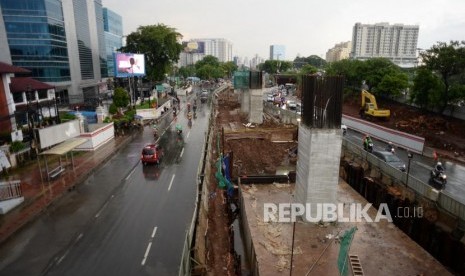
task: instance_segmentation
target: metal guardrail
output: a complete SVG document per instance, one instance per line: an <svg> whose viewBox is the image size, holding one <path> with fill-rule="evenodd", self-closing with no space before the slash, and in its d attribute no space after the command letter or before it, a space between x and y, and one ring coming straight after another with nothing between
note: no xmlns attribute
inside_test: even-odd
<svg viewBox="0 0 465 276"><path fill-rule="evenodd" d="M407 173L401 171L389 165L365 151L361 147L350 141L343 139L341 146L359 158L366 161L376 167L385 174L405 184L407 177ZM448 194L441 191L437 199L438 206L444 210L464 221L465 221L465 204L458 201ZM411 175L408 175L408 187L415 191L417 193L427 198L431 198L429 196L433 188L428 184L418 179Z"/></svg>
<svg viewBox="0 0 465 276"><path fill-rule="evenodd" d="M21 184L19 180L16 180L14 181L0 182L0 201L1 201L22 197Z"/></svg>

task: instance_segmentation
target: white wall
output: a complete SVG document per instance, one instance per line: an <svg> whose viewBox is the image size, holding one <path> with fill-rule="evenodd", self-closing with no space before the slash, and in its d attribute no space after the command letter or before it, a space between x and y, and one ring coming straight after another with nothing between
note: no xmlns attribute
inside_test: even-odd
<svg viewBox="0 0 465 276"><path fill-rule="evenodd" d="M43 129L39 129L39 133L40 145L41 149L47 148L47 147L55 145L64 141L68 139L76 137L80 135L79 120L74 120L68 122L48 127Z"/></svg>

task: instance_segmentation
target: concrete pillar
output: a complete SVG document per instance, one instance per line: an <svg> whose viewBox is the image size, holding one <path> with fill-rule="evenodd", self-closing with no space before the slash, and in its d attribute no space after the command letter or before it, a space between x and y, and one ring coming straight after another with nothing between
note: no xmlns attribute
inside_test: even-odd
<svg viewBox="0 0 465 276"><path fill-rule="evenodd" d="M263 122L263 90L261 89L250 89L250 102L249 117L249 122L255 124L262 124Z"/></svg>
<svg viewBox="0 0 465 276"><path fill-rule="evenodd" d="M103 123L104 117L105 119L105 114L104 109L103 107L99 105L96 109L97 121L98 125L99 124Z"/></svg>
<svg viewBox="0 0 465 276"><path fill-rule="evenodd" d="M85 118L79 111L75 113L75 115L79 122L80 133L84 133L86 132L85 123Z"/></svg>
<svg viewBox="0 0 465 276"><path fill-rule="evenodd" d="M240 94L241 102L241 112L247 114L249 113L250 109L250 91L247 89L236 89L235 92Z"/></svg>
<svg viewBox="0 0 465 276"><path fill-rule="evenodd" d="M309 215L313 218L317 217L317 210L316 203L328 203L337 204L337 187L339 180L339 172L342 143L342 133L340 129L320 129L310 128L304 124L300 124L298 136L298 155L295 197L297 203L310 204L311 208Z"/></svg>

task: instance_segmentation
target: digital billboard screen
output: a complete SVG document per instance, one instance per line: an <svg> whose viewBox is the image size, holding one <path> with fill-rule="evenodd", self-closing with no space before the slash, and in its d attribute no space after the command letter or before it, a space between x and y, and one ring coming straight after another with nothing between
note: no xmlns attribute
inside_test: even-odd
<svg viewBox="0 0 465 276"><path fill-rule="evenodd" d="M145 76L145 60L143 54L121 53L115 53L115 76L119 77Z"/></svg>

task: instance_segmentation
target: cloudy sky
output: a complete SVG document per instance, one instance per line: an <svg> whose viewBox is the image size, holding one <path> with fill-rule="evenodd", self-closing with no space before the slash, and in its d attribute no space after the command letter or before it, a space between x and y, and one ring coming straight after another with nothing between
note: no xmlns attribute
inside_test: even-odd
<svg viewBox="0 0 465 276"><path fill-rule="evenodd" d="M317 55L324 58L326 51L337 43L351 40L352 30L355 23L371 24L383 22L420 26L418 48L429 48L438 41L447 42L451 40L465 40L465 0L319 0L235 0L231 1L219 0L132 0L128 1L114 0L103 0L103 6L123 16L123 27L125 36L136 30L138 26L152 25L162 23L174 28L183 35L183 40L194 38L225 38L233 43L233 55L252 57L257 54L264 58L269 58L269 45L276 44L286 45L286 60L292 60L298 55L302 56Z"/></svg>

